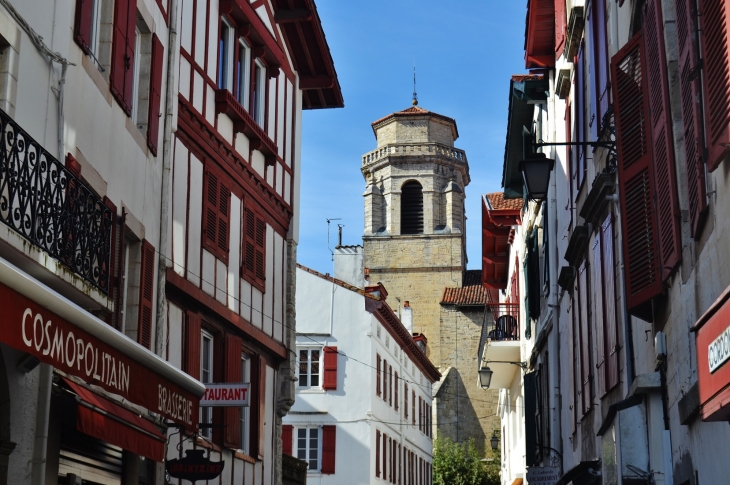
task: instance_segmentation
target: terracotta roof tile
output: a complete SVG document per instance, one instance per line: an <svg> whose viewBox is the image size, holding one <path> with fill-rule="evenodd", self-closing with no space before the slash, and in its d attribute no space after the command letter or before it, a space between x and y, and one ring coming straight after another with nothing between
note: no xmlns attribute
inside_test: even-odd
<svg viewBox="0 0 730 485"><path fill-rule="evenodd" d="M481 270L467 270L464 275L462 288L445 288L442 298L441 304L462 306L473 305L485 305L494 301L494 295L486 288L481 284Z"/></svg>
<svg viewBox="0 0 730 485"><path fill-rule="evenodd" d="M522 198L509 199L505 199L503 192L494 193L486 194L486 198L487 197L491 206L492 210L521 210L523 206L524 202Z"/></svg>
<svg viewBox="0 0 730 485"><path fill-rule="evenodd" d="M513 75L511 79L515 82L523 82L527 80L541 80L543 79L543 75L535 74L526 74L522 75Z"/></svg>

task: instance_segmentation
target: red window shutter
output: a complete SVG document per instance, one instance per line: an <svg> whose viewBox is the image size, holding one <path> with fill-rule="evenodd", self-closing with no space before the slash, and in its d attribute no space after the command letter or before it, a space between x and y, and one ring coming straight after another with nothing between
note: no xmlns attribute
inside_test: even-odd
<svg viewBox="0 0 730 485"><path fill-rule="evenodd" d="M387 441L388 439L387 434L383 433L382 436L382 476L384 480L386 480L387 474Z"/></svg>
<svg viewBox="0 0 730 485"><path fill-rule="evenodd" d="M148 119L147 144L152 154L157 157L157 151L159 134L161 97L164 48L156 34L153 34L152 39L149 104Z"/></svg>
<svg viewBox="0 0 730 485"><path fill-rule="evenodd" d="M337 390L337 376L338 354L337 347L324 347L324 371L323 390Z"/></svg>
<svg viewBox="0 0 730 485"><path fill-rule="evenodd" d="M224 183L221 173L209 167L205 174L206 179L204 189L204 247L227 264L228 260L229 219L230 209L230 188Z"/></svg>
<svg viewBox="0 0 730 485"><path fill-rule="evenodd" d="M591 4L590 20L591 44L590 60L592 84L591 89L591 117L590 121L592 140L598 140L602 119L608 109L608 57L606 27L606 5L605 0L594 0Z"/></svg>
<svg viewBox="0 0 730 485"><path fill-rule="evenodd" d="M585 71L584 46L581 44L575 63L576 67L575 81L576 99L575 107L576 113L576 135L577 141L581 142L586 141L586 127L585 112L586 108L585 91ZM585 146L579 145L575 149L576 154L575 175L575 190L574 194L576 198L583 183L586 166L586 161Z"/></svg>
<svg viewBox="0 0 730 485"><path fill-rule="evenodd" d="M115 4L113 37L112 42L112 59L110 83L111 92L128 115L131 115L134 68L134 58L136 15L136 0L116 0Z"/></svg>
<svg viewBox="0 0 730 485"><path fill-rule="evenodd" d="M378 430L376 430L376 435L375 446L376 450L375 461L375 476L379 478L381 473L380 466L380 440L381 432Z"/></svg>
<svg viewBox="0 0 730 485"><path fill-rule="evenodd" d="M701 227L707 214L707 205L705 178L705 169L702 158L704 143L702 131L703 124L701 116L700 99L701 95L700 80L695 71L698 67L697 36L695 4L695 0L675 0L677 20L677 33L679 52L679 59L678 66L679 70L682 113L688 198L691 234L695 239L699 239Z"/></svg>
<svg viewBox="0 0 730 485"><path fill-rule="evenodd" d="M404 382L404 417L407 423L408 417L408 386L406 382Z"/></svg>
<svg viewBox="0 0 730 485"><path fill-rule="evenodd" d="M242 382L242 342L240 337L232 334L227 334L225 341L225 355L224 382L237 383ZM241 407L226 407L224 410L224 446L236 449L241 447Z"/></svg>
<svg viewBox="0 0 730 485"><path fill-rule="evenodd" d="M703 58L703 84L705 99L705 125L707 130L708 170L714 172L730 149L730 104L727 99L730 92L730 50L727 45L730 40L728 33L729 28L730 0L699 0L701 43Z"/></svg>
<svg viewBox="0 0 730 485"><path fill-rule="evenodd" d="M139 305L138 328L138 343L144 347L151 350L152 344L153 310L154 282L154 276L155 248L147 241L143 239L142 246Z"/></svg>
<svg viewBox="0 0 730 485"><path fill-rule="evenodd" d="M601 227L603 278L603 310L605 334L605 344L607 365L606 380L606 392L619 384L619 358L618 325L615 285L615 276L616 272L615 263L613 224L613 216L609 213Z"/></svg>
<svg viewBox="0 0 730 485"><path fill-rule="evenodd" d="M265 291L265 277L266 273L265 266L266 230L266 223L264 218L251 207L244 208L244 232L242 274L250 282L261 291Z"/></svg>
<svg viewBox="0 0 730 485"><path fill-rule="evenodd" d="M646 93L643 76L645 72L641 33L637 33L612 59L612 76L618 152L620 205L626 272L627 307L630 313L645 317L650 300L662 292L657 243L657 230L653 210L655 185L650 163L649 137Z"/></svg>
<svg viewBox="0 0 730 485"><path fill-rule="evenodd" d="M397 482L399 485L403 482L401 480L402 474L402 455L401 451L402 447L400 443L399 443L397 447L397 455L396 459L397 463Z"/></svg>
<svg viewBox="0 0 730 485"><path fill-rule="evenodd" d="M416 405L416 401L415 390L412 390L412 425L416 426L416 413L415 409Z"/></svg>
<svg viewBox="0 0 730 485"><path fill-rule="evenodd" d="M383 359L383 399L387 404L388 400L388 365L387 360Z"/></svg>
<svg viewBox="0 0 730 485"><path fill-rule="evenodd" d="M649 0L646 4L644 31L644 44L646 63L646 79L649 96L649 106L653 162L655 178L655 195L659 248L661 259L661 271L663 280L667 279L680 262L681 255L680 229L673 141L671 119L671 112L668 89L667 68L664 44L664 33L661 8L661 0Z"/></svg>
<svg viewBox="0 0 730 485"><path fill-rule="evenodd" d="M582 382L583 414L587 413L590 409L592 404L592 394L591 383L592 379L591 358L591 339L590 324L589 320L590 316L590 301L589 296L590 292L587 265L585 260L578 269L579 291L580 317L581 362Z"/></svg>
<svg viewBox="0 0 730 485"><path fill-rule="evenodd" d="M382 394L381 389L381 358L379 354L376 354L376 360L377 364L376 371L376 394L379 398Z"/></svg>
<svg viewBox="0 0 730 485"><path fill-rule="evenodd" d="M556 1L554 4L555 38L555 58L557 59L562 55L566 38L566 6L564 1Z"/></svg>
<svg viewBox="0 0 730 485"><path fill-rule="evenodd" d="M596 373L598 385L599 396L603 396L606 391L606 357L605 340L606 324L600 325L596 317L595 333ZM593 259L591 265L592 275L591 279L594 283L596 292L605 290L605 280L603 285L599 286L600 282L604 279L602 257L601 231L598 231L591 245ZM603 316L603 297L593 299L592 315Z"/></svg>
<svg viewBox="0 0 730 485"><path fill-rule="evenodd" d="M187 322L185 334L185 372L195 379L200 379L201 349L201 320L199 314L187 311Z"/></svg>
<svg viewBox="0 0 730 485"><path fill-rule="evenodd" d="M388 465L388 473L386 479L392 483L393 475L393 462L392 458L393 454L393 440L389 436L388 441L388 452L386 453L387 457Z"/></svg>
<svg viewBox="0 0 730 485"><path fill-rule="evenodd" d="M250 359L251 365L250 401L251 433L249 440L250 444L251 456L255 457L262 456L266 447L265 443L264 422L265 424L266 366L264 359L260 355Z"/></svg>
<svg viewBox="0 0 730 485"><path fill-rule="evenodd" d="M282 452L287 455L292 456L293 434L293 426L284 424L282 427Z"/></svg>
<svg viewBox="0 0 730 485"><path fill-rule="evenodd" d="M76 0L76 7L74 29L74 39L86 55L90 52L91 35L93 18L93 0Z"/></svg>
<svg viewBox="0 0 730 485"><path fill-rule="evenodd" d="M423 410L423 403L422 398L420 395L418 398L418 407L419 405L418 412L418 423L419 431L422 431Z"/></svg>
<svg viewBox="0 0 730 485"><path fill-rule="evenodd" d="M394 407L397 412L399 408L399 390L400 382L399 377L397 371L395 374L395 405Z"/></svg>
<svg viewBox="0 0 730 485"><path fill-rule="evenodd" d="M324 425L322 428L323 437L322 452L322 461L321 474L335 474L336 442L336 426L332 425Z"/></svg>
<svg viewBox="0 0 730 485"><path fill-rule="evenodd" d="M389 388L388 401L390 406L392 406L393 394L393 373L392 366L388 366L388 377L389 381L388 382Z"/></svg>

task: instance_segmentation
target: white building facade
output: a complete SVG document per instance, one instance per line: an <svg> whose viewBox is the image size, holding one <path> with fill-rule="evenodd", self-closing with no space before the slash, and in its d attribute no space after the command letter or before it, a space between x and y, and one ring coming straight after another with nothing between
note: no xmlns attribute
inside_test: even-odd
<svg viewBox="0 0 730 485"><path fill-rule="evenodd" d="M380 285L363 287L362 268L359 272L340 266L335 272L356 277L348 282L300 266L297 270L297 336L298 378L295 404L284 419L283 446L285 452L309 462L308 483L341 483L364 484L397 483L432 484L432 384L438 381L439 374L411 334L410 308L403 308L403 323L384 302L388 292ZM340 259L350 259L343 266L362 267L362 247L341 247L336 250Z"/></svg>

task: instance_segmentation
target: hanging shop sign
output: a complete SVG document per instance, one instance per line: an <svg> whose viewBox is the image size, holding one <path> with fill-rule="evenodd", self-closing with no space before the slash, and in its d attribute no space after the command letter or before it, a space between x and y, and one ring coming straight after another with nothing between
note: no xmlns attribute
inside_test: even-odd
<svg viewBox="0 0 730 485"><path fill-rule="evenodd" d="M205 384L206 391L200 402L200 406L207 407L243 407L249 405L249 383L211 383Z"/></svg>
<svg viewBox="0 0 730 485"><path fill-rule="evenodd" d="M698 320L692 328L696 335L696 345L698 368L700 409L700 415L704 421L727 421L730 417L730 286L723 293Z"/></svg>
<svg viewBox="0 0 730 485"><path fill-rule="evenodd" d="M50 311L5 285L0 283L0 307L2 311L2 331L0 335L0 342L32 355L40 361L85 381L94 384L159 414L188 428L196 428L198 420L198 398L188 391L86 331Z"/></svg>
<svg viewBox="0 0 730 485"><path fill-rule="evenodd" d="M190 481L194 483L200 480L212 480L220 476L225 465L225 461L213 462L204 456L206 451L201 449L195 450L186 450L186 457L179 459L167 460L165 466L167 472L171 477Z"/></svg>
<svg viewBox="0 0 730 485"><path fill-rule="evenodd" d="M545 467L528 467L526 476L527 482L531 485L554 485L560 477L560 471L559 467L552 467L549 466Z"/></svg>

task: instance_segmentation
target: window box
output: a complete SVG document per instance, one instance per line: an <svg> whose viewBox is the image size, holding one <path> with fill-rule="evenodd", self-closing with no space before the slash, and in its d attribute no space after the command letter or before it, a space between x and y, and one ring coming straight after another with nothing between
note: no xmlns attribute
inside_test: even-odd
<svg viewBox="0 0 730 485"><path fill-rule="evenodd" d="M590 191L581 207L580 214L587 222L594 224L598 224L602 214L609 202L607 196L615 192L615 187L616 181L615 172L607 172L603 171L594 180Z"/></svg>
<svg viewBox="0 0 730 485"><path fill-rule="evenodd" d="M573 266L577 267L584 255L588 245L589 237L591 231L587 224L576 227L572 232L564 258Z"/></svg>

